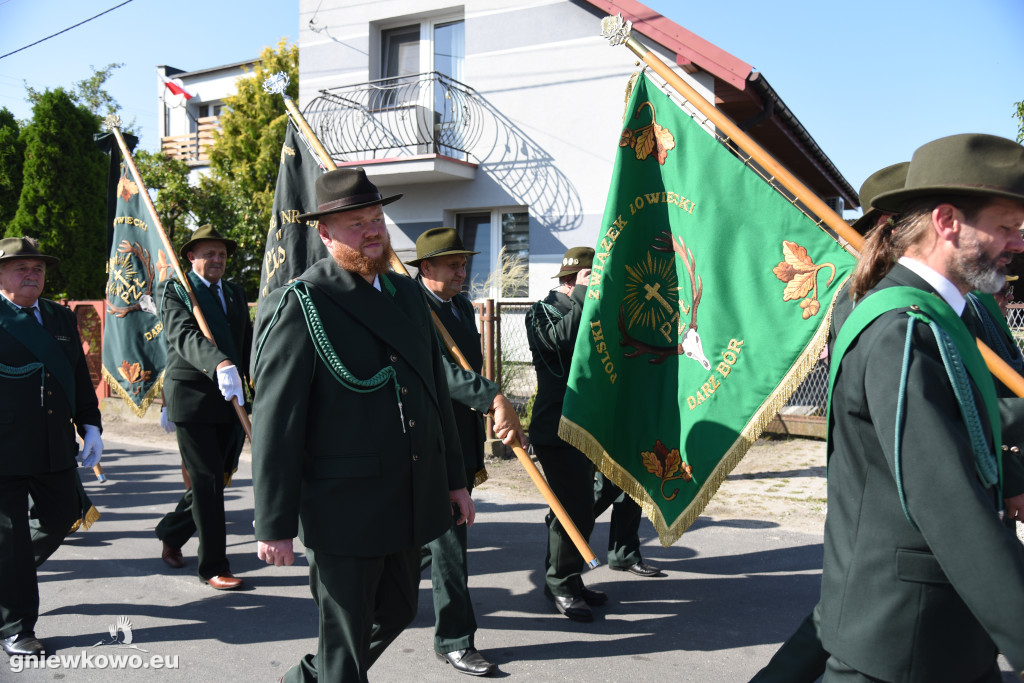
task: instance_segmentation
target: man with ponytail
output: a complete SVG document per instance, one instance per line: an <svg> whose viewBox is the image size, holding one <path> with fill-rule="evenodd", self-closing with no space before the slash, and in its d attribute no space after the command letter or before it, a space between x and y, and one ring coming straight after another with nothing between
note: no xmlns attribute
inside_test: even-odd
<svg viewBox="0 0 1024 683"><path fill-rule="evenodd" d="M1024 250L1024 146L990 135L957 135L930 142L914 152L903 187L876 196L872 206L899 218L879 223L868 236L851 286L856 305L838 333L832 356L828 449L828 501L820 610L822 644L829 654L824 680L936 681L1000 681L997 653L1001 650L1019 673L1024 669L1024 641L1015 627L1024 608L1024 548L1000 521L1005 491L1001 445L1002 433L995 385L974 344L975 333L962 318L969 292L993 293L1003 286L1010 257Z"/></svg>

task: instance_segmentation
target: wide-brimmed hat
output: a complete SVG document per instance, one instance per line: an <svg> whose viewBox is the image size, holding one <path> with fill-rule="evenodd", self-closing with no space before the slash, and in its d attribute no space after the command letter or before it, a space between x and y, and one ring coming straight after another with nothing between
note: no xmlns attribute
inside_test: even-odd
<svg viewBox="0 0 1024 683"><path fill-rule="evenodd" d="M930 196L983 196L1008 199L1024 203L1024 146L1005 138L984 134L960 134L946 137L927 143L916 150L910 162L904 187L880 194L873 201L874 207L887 212L900 213L909 201Z"/></svg>
<svg viewBox="0 0 1024 683"><path fill-rule="evenodd" d="M885 167L870 175L862 184L859 195L860 203L864 213L851 226L862 235L875 226L878 221L878 217L885 212L873 206L875 198L883 193L900 189L904 187L910 162L902 162Z"/></svg>
<svg viewBox="0 0 1024 683"><path fill-rule="evenodd" d="M403 195L399 194L383 198L378 189L367 177L362 167L346 167L330 171L318 177L315 186L318 207L316 211L299 215L298 220L307 220L329 214L357 209L378 204L385 205L400 199Z"/></svg>
<svg viewBox="0 0 1024 683"><path fill-rule="evenodd" d="M31 258L41 260L48 266L55 266L59 264L60 260L59 258L43 254L38 250L38 243L36 239L25 237L12 237L0 240L0 262L24 258Z"/></svg>
<svg viewBox="0 0 1024 683"><path fill-rule="evenodd" d="M422 260L449 255L471 255L481 253L465 249L463 243L455 229L446 227L428 229L416 239L416 258L405 263L418 268Z"/></svg>
<svg viewBox="0 0 1024 683"><path fill-rule="evenodd" d="M188 261L187 253L191 251L198 242L206 240L219 241L224 243L228 256L234 252L238 244L233 240L224 237L210 224L205 224L194 231L189 241L182 246L179 251L179 255L182 260Z"/></svg>
<svg viewBox="0 0 1024 683"><path fill-rule="evenodd" d="M567 250L563 258L560 271L553 277L560 278L575 273L582 269L592 267L595 249L586 247L574 247Z"/></svg>

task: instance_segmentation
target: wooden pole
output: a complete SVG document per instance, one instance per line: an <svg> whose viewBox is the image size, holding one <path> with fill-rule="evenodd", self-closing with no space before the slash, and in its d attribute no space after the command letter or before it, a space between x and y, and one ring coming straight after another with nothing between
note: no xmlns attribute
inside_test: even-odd
<svg viewBox="0 0 1024 683"><path fill-rule="evenodd" d="M513 445L513 452L536 486L590 568L598 566L599 562L585 539L579 531L530 457L520 445ZM267 79L263 85L265 91L282 95L289 116L303 135L313 151L318 157L322 166L328 170L335 170L337 167L299 110L293 99L284 93L284 87L288 84L282 72ZM471 366L436 314L431 310L432 319L436 329L441 336L452 357L461 368L472 371ZM408 270L392 251L391 265L397 273L409 276Z"/></svg>
<svg viewBox="0 0 1024 683"><path fill-rule="evenodd" d="M166 235L151 199L120 130L121 123L119 117L112 115L106 118L105 123L108 129L114 134L123 157L129 168L139 188L139 194L151 215L157 233L175 273L184 286L189 297L194 315L202 333L210 342L216 344L212 333L196 299L189 280L183 271L174 249ZM236 398L232 398L232 405L250 443L252 438L250 421L243 407Z"/></svg>
<svg viewBox="0 0 1024 683"><path fill-rule="evenodd" d="M830 228L859 252L863 248L864 238L849 225L829 206L780 164L766 151L659 58L631 35L631 23L620 16L609 16L602 20L602 35L614 45L624 44L628 48L702 114L726 137L766 171L772 179L780 184ZM980 339L976 341L992 374L1020 397L1024 398L1024 378L1000 357L989 349Z"/></svg>

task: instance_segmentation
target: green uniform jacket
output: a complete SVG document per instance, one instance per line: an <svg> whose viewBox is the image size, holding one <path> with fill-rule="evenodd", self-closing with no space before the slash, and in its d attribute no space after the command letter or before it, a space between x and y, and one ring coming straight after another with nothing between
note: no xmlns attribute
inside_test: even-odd
<svg viewBox="0 0 1024 683"><path fill-rule="evenodd" d="M565 445L557 434L574 349L582 315L583 304L588 288L577 285L569 298L558 290L552 290L547 297L529 310L525 320L529 345L533 356L533 364L536 370L538 387L531 418L529 433L531 442L542 445ZM547 308L544 304L552 306L561 316Z"/></svg>
<svg viewBox="0 0 1024 683"><path fill-rule="evenodd" d="M909 512L921 531L915 530L903 514L894 473L895 420L908 316L899 310L882 315L865 328L843 357L833 391L828 449L828 499L821 601L822 643L829 653L862 673L888 681L973 681L990 670L1000 649L1018 670L1024 667L1024 640L1019 633L1019 618L1024 612L1024 549L997 517L997 491L982 486L977 477L965 426L932 333L926 326L916 323L906 396L902 452L902 482ZM934 291L898 264L878 287L917 282L921 290ZM984 430L990 429L984 404L975 388L975 400Z"/></svg>
<svg viewBox="0 0 1024 683"><path fill-rule="evenodd" d="M47 370L44 382L38 371L19 379L0 377L0 440L3 444L3 455L0 459L0 475L30 475L61 471L77 466L78 443L75 438L75 426L84 436L84 425L101 426L101 416L77 327L77 319L72 311L48 299L38 299L44 329L51 334L70 365L74 381L74 396L69 399L60 383ZM0 363L8 366L19 367L41 360L6 330L0 327ZM0 298L0 305L11 306L6 300Z"/></svg>
<svg viewBox="0 0 1024 683"><path fill-rule="evenodd" d="M164 391L168 417L171 422L221 423L238 420L231 402L225 401L218 387L216 368L225 359L235 364L243 383L247 383L250 350L252 345L252 331L245 294L242 286L220 279L228 313L214 304L213 295L191 271L188 276L201 308L218 344L211 343L202 333L188 303L181 298L169 279L158 286L157 295L167 348ZM230 344L221 339L229 329Z"/></svg>
<svg viewBox="0 0 1024 683"><path fill-rule="evenodd" d="M480 336L475 323L476 311L469 299L461 293L451 299L460 316L459 320L444 311L439 300L428 292L425 297L431 308L437 314L473 371L463 369L450 355L442 342L441 346L445 359L445 374L451 398L454 416L467 473L476 473L484 468L485 416L500 389L498 385L482 376L483 360Z"/></svg>
<svg viewBox="0 0 1024 683"><path fill-rule="evenodd" d="M381 292L327 258L316 263L297 279L307 284L328 340L346 368L359 380L367 380L386 367L394 367L403 406L400 414L393 381L370 393L359 393L339 383L317 353L295 292L284 286L271 292L261 304L257 327L254 375L257 390L253 416L253 481L257 540L283 540L299 535L307 548L332 554L367 557L380 556L431 541L451 526L450 491L467 485L444 369L444 364L421 287L408 277L387 274L395 293L389 293L386 282Z"/></svg>

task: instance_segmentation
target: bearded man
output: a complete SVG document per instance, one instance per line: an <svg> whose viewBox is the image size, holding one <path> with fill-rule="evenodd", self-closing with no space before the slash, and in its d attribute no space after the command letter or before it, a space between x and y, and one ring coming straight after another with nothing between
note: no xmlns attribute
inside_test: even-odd
<svg viewBox="0 0 1024 683"><path fill-rule="evenodd" d="M320 611L319 648L286 673L284 681L366 681L369 667L416 616L421 546L443 534L452 523L452 505L458 507L457 523L471 525L476 512L466 488L465 471L442 360L422 288L411 279L388 272L392 252L382 208L402 195L383 198L361 168L343 168L323 174L316 182L318 210L298 218L318 219L317 230L331 256L318 262L291 283L270 293L259 308L254 354L253 479L258 557L277 566L293 564L293 537L300 535L310 566L310 589Z"/></svg>

